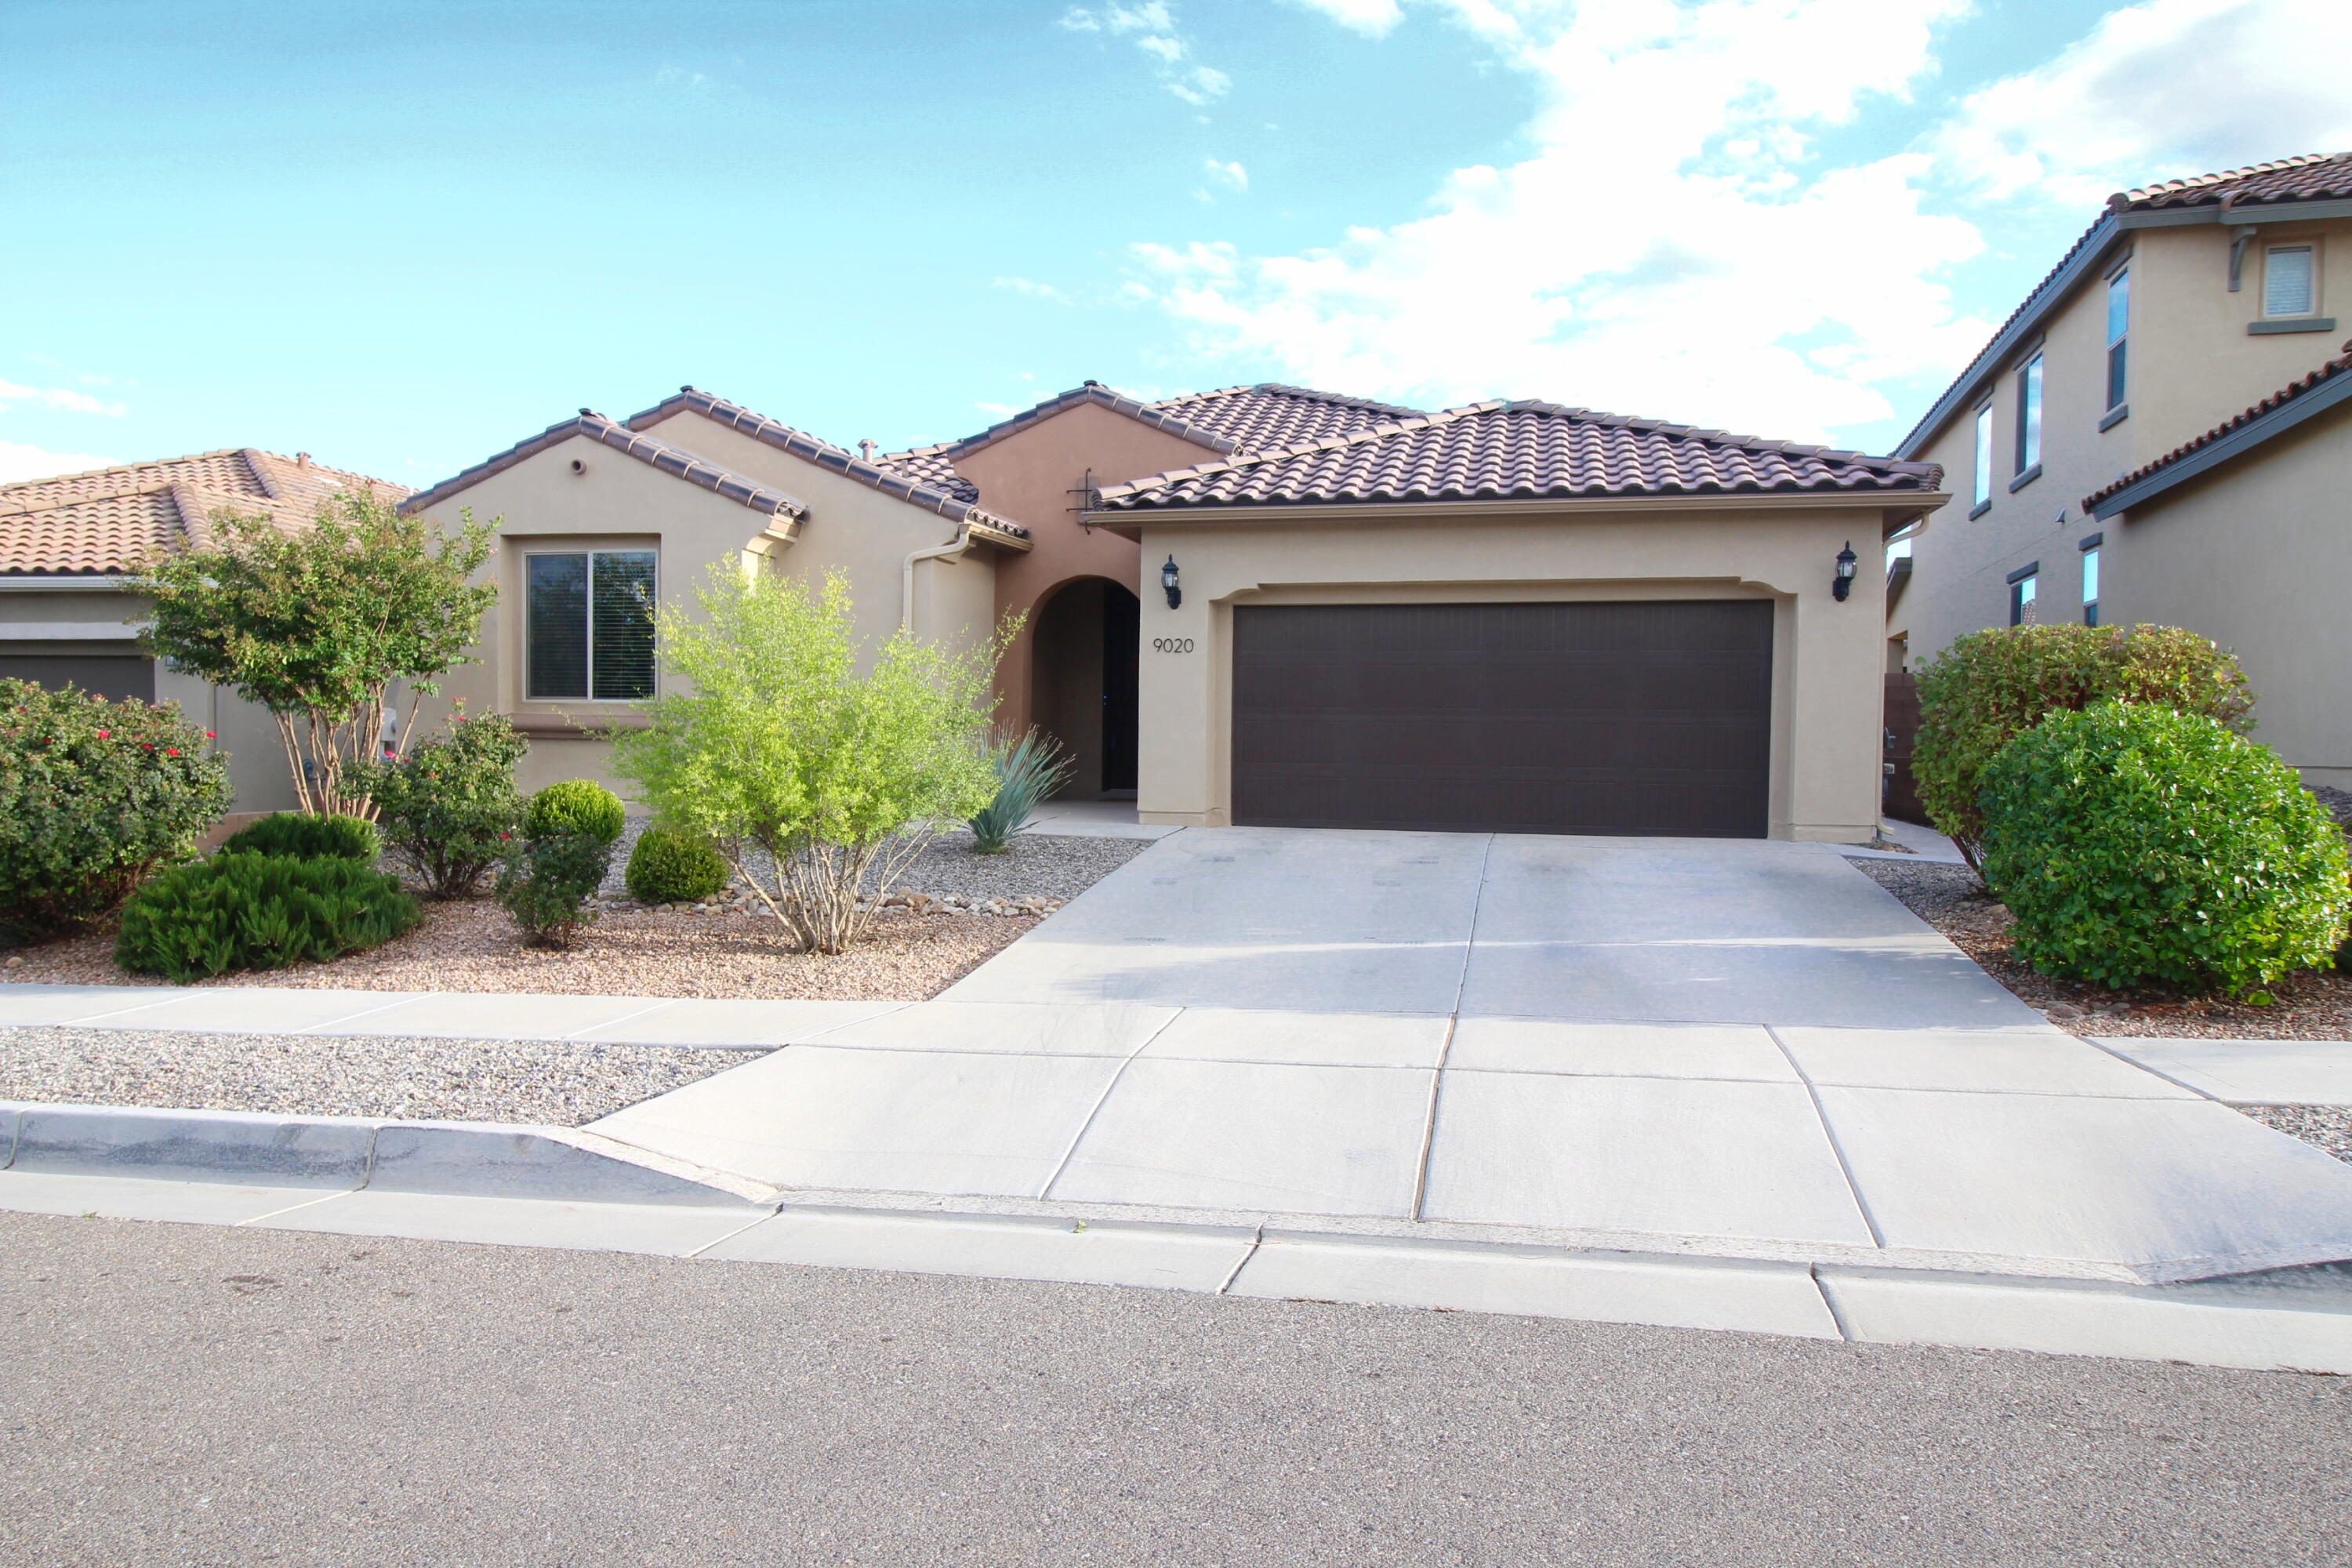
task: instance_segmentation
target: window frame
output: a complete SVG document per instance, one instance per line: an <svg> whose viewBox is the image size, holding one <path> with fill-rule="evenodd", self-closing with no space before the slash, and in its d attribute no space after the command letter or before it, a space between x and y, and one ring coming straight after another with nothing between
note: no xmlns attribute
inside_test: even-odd
<svg viewBox="0 0 2352 1568"><path fill-rule="evenodd" d="M530 704L590 704L610 707L631 706L649 700L659 692L657 627L648 624L650 689L640 697L602 698L595 696L596 558L600 556L642 556L650 563L654 600L658 604L661 570L658 549L655 544L606 548L585 545L529 549L520 552L522 608L520 623L522 668L520 674L521 700ZM543 696L535 690L531 656L534 608L530 593L530 561L541 558L581 558L584 560L583 638L583 695Z"/></svg>
<svg viewBox="0 0 2352 1568"><path fill-rule="evenodd" d="M2110 413L2126 405L2128 398L2128 344L2130 334L2131 268L2128 262L2111 272L2106 280L2105 361L2106 392L2105 410ZM2117 321L2119 304L2122 321Z"/></svg>
<svg viewBox="0 0 2352 1568"><path fill-rule="evenodd" d="M2046 379L2044 351L2038 347L2015 373L2018 403L2015 422L2016 447L2013 465L2014 475L2021 477L2039 470L2045 419L2044 400Z"/></svg>
<svg viewBox="0 0 2352 1568"><path fill-rule="evenodd" d="M2038 605L2038 573L2027 573L2009 584L2010 613L2009 625L2013 627L2025 624L2025 611Z"/></svg>
<svg viewBox="0 0 2352 1568"><path fill-rule="evenodd" d="M2260 319L2269 321L2294 321L2317 317L2321 312L2320 289L2321 274L2319 240L2315 238L2264 245ZM2271 307L2272 268L2274 258L2282 253L2299 253L2307 258L2305 288L2304 309L2273 311Z"/></svg>
<svg viewBox="0 0 2352 1568"><path fill-rule="evenodd" d="M1991 504L1993 489L1993 461L1994 406L1991 399L1988 399L1976 409L1975 459L1976 466L1970 516L1981 515Z"/></svg>
<svg viewBox="0 0 2352 1568"><path fill-rule="evenodd" d="M2084 626L2095 627L2099 625L2099 607L2102 580L2101 545L2094 544L2081 548L2083 617Z"/></svg>

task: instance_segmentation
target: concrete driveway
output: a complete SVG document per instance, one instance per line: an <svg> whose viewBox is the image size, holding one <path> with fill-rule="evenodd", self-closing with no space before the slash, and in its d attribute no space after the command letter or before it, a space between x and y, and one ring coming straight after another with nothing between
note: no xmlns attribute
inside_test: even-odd
<svg viewBox="0 0 2352 1568"><path fill-rule="evenodd" d="M1161 1215L1653 1250L2158 1281L2352 1257L2352 1169L2155 1073L2050 1026L1829 848L1773 843L1233 829L1184 831L1161 841L934 1002L793 1033L790 1049L605 1118L593 1130L630 1145L791 1189L981 1199L1036 1209L1110 1204Z"/></svg>

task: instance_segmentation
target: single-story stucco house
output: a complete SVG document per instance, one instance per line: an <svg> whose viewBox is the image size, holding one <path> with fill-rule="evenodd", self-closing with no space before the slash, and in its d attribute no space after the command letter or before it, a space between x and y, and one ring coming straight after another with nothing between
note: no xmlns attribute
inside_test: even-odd
<svg viewBox="0 0 2352 1568"><path fill-rule="evenodd" d="M848 578L866 637L896 630L969 647L1010 615L1025 622L999 674L1000 720L1058 735L1077 762L1072 794L1134 800L1144 822L1741 837L1862 843L1875 834L1880 794L1884 582L1853 563L1943 502L1940 468L1530 402L1486 402L1434 413L1266 384L1146 402L1090 382L962 440L890 453L839 447L691 386L625 421L584 410L404 503L451 526L462 509L504 519L482 660L446 683L477 710L507 712L535 737L530 779L608 775L608 740L661 679L642 595L685 605L711 568Z"/></svg>

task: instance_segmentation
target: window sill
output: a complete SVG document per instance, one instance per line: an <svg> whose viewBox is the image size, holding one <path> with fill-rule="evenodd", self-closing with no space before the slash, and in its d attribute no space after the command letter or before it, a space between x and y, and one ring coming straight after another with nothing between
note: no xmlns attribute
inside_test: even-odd
<svg viewBox="0 0 2352 1568"><path fill-rule="evenodd" d="M2008 490L2012 493L2018 491L2040 478L2042 472L2042 466L2039 462L2018 475L2008 483Z"/></svg>
<svg viewBox="0 0 2352 1568"><path fill-rule="evenodd" d="M646 729L647 721L641 713L623 711L607 714L583 715L576 720L562 714L536 713L516 713L509 718L517 733L536 740L602 740L619 731Z"/></svg>
<svg viewBox="0 0 2352 1568"><path fill-rule="evenodd" d="M1973 521L1983 516L1991 510L1992 501L1989 499L1976 504L1968 514L1969 521Z"/></svg>
<svg viewBox="0 0 2352 1568"><path fill-rule="evenodd" d="M2251 335L2333 331L2336 329L2336 318L2327 317L2303 317L2269 320L2259 320L2249 322L2246 331Z"/></svg>
<svg viewBox="0 0 2352 1568"><path fill-rule="evenodd" d="M2103 433L2129 418L2130 410L2128 403L2116 405L2098 422L2097 430Z"/></svg>

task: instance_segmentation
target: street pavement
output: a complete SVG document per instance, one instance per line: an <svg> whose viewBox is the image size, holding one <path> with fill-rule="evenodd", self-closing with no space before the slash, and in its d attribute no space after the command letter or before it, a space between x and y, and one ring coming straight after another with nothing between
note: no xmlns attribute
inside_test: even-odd
<svg viewBox="0 0 2352 1568"><path fill-rule="evenodd" d="M2352 1382L2337 1378L1043 1284L0 1214L0 1560L31 1568L252 1563L403 1565L993 1564L1612 1564L2300 1565L2343 1562L2352 1459Z"/></svg>

